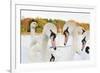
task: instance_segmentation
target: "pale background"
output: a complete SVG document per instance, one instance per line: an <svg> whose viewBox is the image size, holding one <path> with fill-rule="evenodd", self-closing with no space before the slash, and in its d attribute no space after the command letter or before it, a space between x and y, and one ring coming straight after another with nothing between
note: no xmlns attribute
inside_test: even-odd
<svg viewBox="0 0 100 73"><path fill-rule="evenodd" d="M0 39L0 73L8 73L8 71L10 68L10 63L9 65L10 61L10 0L1 0L0 5L0 21L1 19L0 24L1 22L0 27L1 25L0 30L0 34L1 32ZM80 4L91 5L95 5L96 7L96 24L93 25L96 25L97 28L95 28L96 30L96 42L97 40L96 44L97 43L96 47L97 53L96 52L97 57L96 62L97 60L97 65L96 67L80 68L71 68L60 70L61 69L57 70L53 70L49 71L48 70L44 71L39 72L41 71L35 72L37 73L98 73L100 72L99 68L100 70L100 48L99 44L100 46L99 42L100 38L100 33L99 35L100 31L100 19L99 21L100 17L100 0L33 0L35 3L35 1L38 2L38 1L40 2L44 1L51 2L53 1L58 2L63 2L69 4ZM31 0L27 0L29 1Z"/></svg>
<svg viewBox="0 0 100 73"><path fill-rule="evenodd" d="M22 12L21 14L23 15L21 15L23 19L24 18L28 18L26 17L34 18L39 17L43 18L47 18L50 19L48 18L55 19L61 19L66 21L71 19L81 22L89 23L90 21L89 17L90 15L89 14L85 14L75 13L77 14L73 13L75 14L71 13L61 13L57 12L59 13L55 12L46 12L32 11L25 11L27 10L23 11Z"/></svg>

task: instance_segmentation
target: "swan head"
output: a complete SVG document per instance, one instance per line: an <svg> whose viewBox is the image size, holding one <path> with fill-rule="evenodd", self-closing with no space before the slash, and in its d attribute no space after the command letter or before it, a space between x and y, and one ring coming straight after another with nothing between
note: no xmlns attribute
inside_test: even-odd
<svg viewBox="0 0 100 73"><path fill-rule="evenodd" d="M36 28L37 24L36 22L32 22L30 25L30 29L33 30Z"/></svg>
<svg viewBox="0 0 100 73"><path fill-rule="evenodd" d="M37 22L34 20L33 19L30 23L30 29L31 33L36 31L35 30L35 29L37 25Z"/></svg>
<svg viewBox="0 0 100 73"><path fill-rule="evenodd" d="M68 40L68 37L73 34L74 30L76 26L76 23L73 21L68 21L64 24L63 29L63 34L65 38L64 39L64 45L66 45Z"/></svg>
<svg viewBox="0 0 100 73"><path fill-rule="evenodd" d="M48 37L49 40L50 38L52 46L54 49L55 51L56 49L56 42L55 38L56 40L57 29L55 25L51 23L47 23L47 25L46 23L43 29L43 35Z"/></svg>
<svg viewBox="0 0 100 73"><path fill-rule="evenodd" d="M84 47L85 49L86 44L89 39L89 30L85 30L83 27L79 26L77 26L74 31L75 32L75 36L77 40L78 41L74 41L77 43L77 47L80 52L80 50L83 51Z"/></svg>
<svg viewBox="0 0 100 73"><path fill-rule="evenodd" d="M85 31L82 35L82 41L81 39L82 47L81 51L83 51L83 49L84 49L86 45L88 40L89 40L89 34L90 36L89 31Z"/></svg>

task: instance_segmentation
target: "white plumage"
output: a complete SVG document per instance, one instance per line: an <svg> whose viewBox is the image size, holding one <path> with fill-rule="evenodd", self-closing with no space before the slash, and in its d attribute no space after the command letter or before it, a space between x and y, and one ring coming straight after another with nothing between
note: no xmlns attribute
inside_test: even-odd
<svg viewBox="0 0 100 73"><path fill-rule="evenodd" d="M41 40L37 42L31 46L30 45L29 51L30 49L29 54L29 58L30 62L49 62L51 55L49 48L47 47L48 43L48 41L50 38L50 30L51 30L55 33L57 33L57 30L55 25L51 23L49 23L45 24L45 26L43 28L43 32L40 37L36 38L35 37L35 41L36 39L40 40L39 39ZM34 34L34 35L32 34L33 36L37 36ZM33 40L34 42L34 39Z"/></svg>
<svg viewBox="0 0 100 73"><path fill-rule="evenodd" d="M68 30L69 34L67 38L68 38L68 41L70 39L69 36L72 36L72 48L74 53L77 53L75 52L80 53L81 52L82 46L82 40L86 35L86 41L88 41L89 37L89 31L86 31L82 34L83 31L81 30L84 29L80 26L79 25L79 24L74 21L67 21L64 26L63 29L63 33L65 29L66 30L68 27L69 29Z"/></svg>

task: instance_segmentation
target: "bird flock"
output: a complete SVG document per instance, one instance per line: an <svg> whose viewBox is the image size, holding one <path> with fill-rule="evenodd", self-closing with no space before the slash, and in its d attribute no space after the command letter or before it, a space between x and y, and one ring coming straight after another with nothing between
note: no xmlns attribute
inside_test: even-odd
<svg viewBox="0 0 100 73"><path fill-rule="evenodd" d="M30 25L30 28L32 41L29 48L29 61L33 63L34 62L53 62L57 61L57 58L54 52L58 52L56 51L60 49L58 49L59 47L59 44L57 47L56 43L57 45L57 41L61 42L59 41L61 40L56 40L56 39L58 35L57 31L57 27L52 23L49 23L49 22L44 25L43 30L41 37L41 39L40 38L37 39L40 39L39 41L35 40L38 38L35 37L36 35L35 31L36 25L37 23L33 21ZM67 57L66 61L68 60L72 60L74 59L74 55L77 54L79 54L80 55L84 53L84 56L82 56L82 59L87 59L89 57L90 49L90 41L89 43L90 37L90 33L89 28L85 29L82 25L72 20L69 20L68 22L67 20L63 27L63 33L59 34L63 36L62 39L63 39L63 43L61 44L64 44L60 47L63 47L66 49L65 51L66 55L64 55L65 57L68 56L68 59ZM71 51L69 51L70 54L67 55L68 52L67 52L67 45L71 35L72 39L72 42L70 46ZM50 39L50 42L51 46L48 46L48 43ZM84 24L85 26L89 26L88 24ZM63 38L64 36L64 40ZM61 49L63 48L60 48ZM59 62L59 59L58 60Z"/></svg>

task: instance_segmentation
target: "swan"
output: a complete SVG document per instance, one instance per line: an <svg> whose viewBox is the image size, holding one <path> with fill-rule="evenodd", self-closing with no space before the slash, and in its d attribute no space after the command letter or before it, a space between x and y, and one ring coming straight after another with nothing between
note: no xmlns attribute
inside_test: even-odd
<svg viewBox="0 0 100 73"><path fill-rule="evenodd" d="M71 50L65 50L70 52L68 54L68 59L66 60L72 60L74 55L76 52L75 46L76 47L77 47L75 42L73 41L76 41L76 37L75 39L76 33L76 29L78 25L77 23L74 22L76 21L70 20L66 22L63 27L63 33L65 37L64 38L64 45L66 46L71 45L69 49ZM68 49L68 47L65 48Z"/></svg>
<svg viewBox="0 0 100 73"><path fill-rule="evenodd" d="M37 25L37 22L34 20L33 19L30 23L30 39L31 43L30 44L28 53L29 61L30 62L38 62L39 60L38 59L40 58L37 59L36 57L40 57L35 54L37 53L38 55L40 50L36 49L33 48L40 48L35 46L39 46L39 44L36 36L35 29ZM35 58L35 59L34 60L34 58Z"/></svg>
<svg viewBox="0 0 100 73"><path fill-rule="evenodd" d="M37 38L38 42L37 41L35 45L34 43L31 47L30 45L29 57L30 59L29 58L30 62L49 62L51 55L50 51L47 45L48 45L48 41L50 38L52 46L54 49L56 48L55 41L57 30L55 25L51 23L48 23L44 25L42 35L41 33L40 37L36 38L35 41ZM34 32L30 35L36 36L34 33Z"/></svg>
<svg viewBox="0 0 100 73"><path fill-rule="evenodd" d="M74 55L73 59L76 60L89 60L90 58L90 40L88 38L86 45L85 43L84 49L77 54Z"/></svg>
<svg viewBox="0 0 100 73"><path fill-rule="evenodd" d="M74 41L73 40L74 44L74 45L77 45L73 47L76 47L76 52L79 53L82 51L83 51L84 48L86 44L90 37L90 33L89 29L87 30L81 26L81 24L78 26L77 27L74 31L75 32ZM86 23L85 26L88 26Z"/></svg>
<svg viewBox="0 0 100 73"><path fill-rule="evenodd" d="M65 37L64 41L64 45L66 45L68 41L69 37L70 35L70 37L74 36L74 31L76 27L76 25L75 21L71 20L70 20L66 22L63 27L63 33Z"/></svg>
<svg viewBox="0 0 100 73"><path fill-rule="evenodd" d="M33 62L31 63L36 62L42 62L43 61L42 58L42 53L43 51L42 46L43 48L42 43L42 35L37 35L35 32L36 29L35 29L37 25L37 22L33 20L32 21L30 24L30 36L31 34L30 38L31 42L29 48L29 63Z"/></svg>
<svg viewBox="0 0 100 73"><path fill-rule="evenodd" d="M56 50L56 43L55 38L56 40L57 29L55 25L51 23L47 23L47 25L46 23L43 29L43 37L42 42L43 40L42 45L44 47L42 47L45 51L43 53L44 59L47 59L47 61L50 60L51 54L50 56L51 52L51 50L50 52L49 47L47 48L48 43L49 39L51 40L51 44L53 49Z"/></svg>
<svg viewBox="0 0 100 73"><path fill-rule="evenodd" d="M71 49L72 49L73 53L70 53L70 55L72 55L72 57L75 55L75 53L80 53L83 49L85 46L86 43L85 41L88 41L89 38L89 30L87 31L85 29L83 29L83 27L81 27L80 24L72 20L70 20L68 21L64 24L64 27L63 27L63 34L64 34L65 38L64 38L64 44L65 46L68 45L68 43L70 39L73 39L71 40L72 43L71 43ZM84 41L84 40L86 40Z"/></svg>
<svg viewBox="0 0 100 73"><path fill-rule="evenodd" d="M88 40L90 40L90 32L89 31L85 31L85 32L82 36L82 42L81 40L82 44L82 48L81 51L83 51L83 50L86 45Z"/></svg>
<svg viewBox="0 0 100 73"><path fill-rule="evenodd" d="M31 45L37 44L36 43L37 41L35 36L33 36L37 33L35 33L35 29L37 26L37 24L35 20L32 20L30 24L30 29L31 41Z"/></svg>

